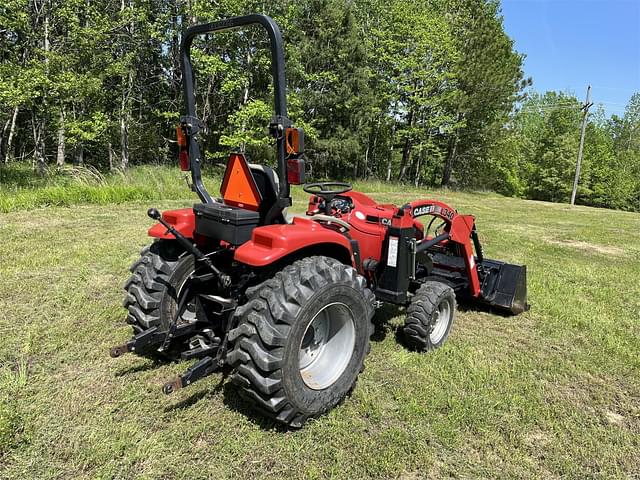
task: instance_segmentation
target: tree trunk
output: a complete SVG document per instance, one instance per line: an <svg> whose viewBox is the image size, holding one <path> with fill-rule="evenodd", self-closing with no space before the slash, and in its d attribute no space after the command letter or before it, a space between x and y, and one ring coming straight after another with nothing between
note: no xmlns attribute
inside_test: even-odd
<svg viewBox="0 0 640 480"><path fill-rule="evenodd" d="M423 155L422 152L418 156L416 160L416 164L415 173L414 183L415 187L419 187L420 176L420 172L421 160Z"/></svg>
<svg viewBox="0 0 640 480"><path fill-rule="evenodd" d="M371 142L370 155L365 161L365 169L364 178L368 179L370 173L373 173L374 168L376 176L379 171L378 165L376 163L376 156L377 142L380 128L381 118L379 115L376 124L376 126L373 133L373 137ZM369 167L373 164L373 168Z"/></svg>
<svg viewBox="0 0 640 480"><path fill-rule="evenodd" d="M207 124L209 117L210 109L211 111L210 104L210 100L213 88L213 83L214 77L210 75L207 82L206 94L204 100L202 119L203 124ZM248 90L247 93L248 96Z"/></svg>
<svg viewBox="0 0 640 480"><path fill-rule="evenodd" d="M398 181L402 182L406 173L408 163L410 159L412 143L409 137L406 137L404 147L403 145L403 150L401 164L400 172L398 177Z"/></svg>
<svg viewBox="0 0 640 480"><path fill-rule="evenodd" d="M127 86L123 89L121 105L120 122L121 157L121 167L124 171L129 167L129 138L128 125L129 121L128 98L133 81L132 72L130 71L128 75Z"/></svg>
<svg viewBox="0 0 640 480"><path fill-rule="evenodd" d="M247 104L249 96L249 86L248 83L245 87L243 95L243 99L241 104L241 108ZM242 142L239 147L241 152L244 153L246 152L246 142ZM241 131L243 134L246 130L246 123L244 120L241 127Z"/></svg>
<svg viewBox="0 0 640 480"><path fill-rule="evenodd" d="M44 120L40 121L34 112L32 115L32 124L34 147L34 155L32 165L32 167L35 171L37 167L38 174L42 177L46 172L46 159L45 154L44 133L45 125Z"/></svg>
<svg viewBox="0 0 640 480"><path fill-rule="evenodd" d="M109 169L110 171L114 170L114 164L113 159L114 161L114 154L111 141L108 144L108 151Z"/></svg>
<svg viewBox="0 0 640 480"><path fill-rule="evenodd" d="M11 122L11 118L8 118L3 127L2 132L0 139L0 155L2 159L4 159L6 155L5 148L5 144L4 140L6 132Z"/></svg>
<svg viewBox="0 0 640 480"><path fill-rule="evenodd" d="M394 143L395 131L396 127L394 122L392 128L391 135L391 139L388 159L387 164L386 182L390 182L392 173L392 166L394 147Z"/></svg>
<svg viewBox="0 0 640 480"><path fill-rule="evenodd" d="M441 183L441 187L445 187L449 186L450 181L451 177L452 169L456 154L457 149L458 139L456 134L450 141L449 149L449 153L446 160Z"/></svg>
<svg viewBox="0 0 640 480"><path fill-rule="evenodd" d="M121 151L121 167L124 171L128 168L129 162L128 136L128 127L127 122L125 118L126 114L122 114L120 121L120 129Z"/></svg>
<svg viewBox="0 0 640 480"><path fill-rule="evenodd" d="M367 147L365 151L362 178L365 179L367 178L367 169L369 156L370 146L371 141L369 140L368 144L367 142Z"/></svg>
<svg viewBox="0 0 640 480"><path fill-rule="evenodd" d="M57 149L56 166L60 167L64 166L65 160L65 125L64 110L62 108L59 115L59 123L57 137L58 135L58 144Z"/></svg>
<svg viewBox="0 0 640 480"><path fill-rule="evenodd" d="M248 104L250 85L249 81L246 82L244 90L242 100L240 105L240 109L241 109ZM247 64L246 65L248 71L252 63L252 56L250 51L248 50L246 60ZM246 149L246 143L243 141L239 147L241 152L245 153ZM246 121L243 121L241 128L241 132L244 133L246 130Z"/></svg>
<svg viewBox="0 0 640 480"><path fill-rule="evenodd" d="M356 179L358 174L358 157L356 156L353 163L353 179Z"/></svg>
<svg viewBox="0 0 640 480"><path fill-rule="evenodd" d="M406 173L407 166L410 159L412 144L412 142L410 134L407 134L403 148L400 172L398 177L398 181L402 182ZM413 124L414 113L412 109L409 113L408 124L410 130Z"/></svg>
<svg viewBox="0 0 640 480"><path fill-rule="evenodd" d="M74 153L74 165L77 166L83 166L84 164L84 148L82 144L78 143L75 148Z"/></svg>
<svg viewBox="0 0 640 480"><path fill-rule="evenodd" d="M120 132L121 154L121 167L124 171L128 168L130 159L129 156L129 134L128 129L131 116L129 101L130 96L132 95L133 77L132 65L129 65L126 84L122 86L121 106L120 115ZM121 0L121 13L127 8L132 9L133 5L131 0L127 2ZM126 29L130 37L133 37L134 27L133 19Z"/></svg>
<svg viewBox="0 0 640 480"><path fill-rule="evenodd" d="M12 159L13 155L12 149L13 147L13 141L15 130L16 122L18 111L18 107L15 107L13 113L9 130L9 133L6 145L5 156L4 160L6 165Z"/></svg>
<svg viewBox="0 0 640 480"><path fill-rule="evenodd" d="M46 172L46 154L45 150L46 120L45 113L39 121L37 118L38 114L34 114L34 141L35 143L34 158L37 163L38 173L42 178ZM44 58L45 68L45 73L48 74L50 44L49 37L49 10L43 1L42 7L44 11L44 29L43 47L45 54ZM47 112L47 98L45 93L42 99L41 107L43 112Z"/></svg>

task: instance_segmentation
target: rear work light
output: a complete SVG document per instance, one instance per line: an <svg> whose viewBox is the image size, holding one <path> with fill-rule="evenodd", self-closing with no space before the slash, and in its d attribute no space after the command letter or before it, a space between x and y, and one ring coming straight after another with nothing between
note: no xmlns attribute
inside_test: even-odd
<svg viewBox="0 0 640 480"><path fill-rule="evenodd" d="M179 159L180 169L183 171L190 171L190 161L188 153L188 149L187 138L183 128L182 124L178 124L176 128L177 143L179 148Z"/></svg>

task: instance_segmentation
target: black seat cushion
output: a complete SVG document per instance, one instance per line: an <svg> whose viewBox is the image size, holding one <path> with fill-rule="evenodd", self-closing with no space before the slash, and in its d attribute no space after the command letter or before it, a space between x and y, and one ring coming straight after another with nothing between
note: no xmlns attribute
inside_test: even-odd
<svg viewBox="0 0 640 480"><path fill-rule="evenodd" d="M262 201L258 210L260 217L260 222L264 223L268 212L276 202L278 197L278 178L274 171L270 167L253 164L249 164L249 167L253 176L257 187L262 197ZM285 223L284 218L281 214L281 218L276 220L277 223Z"/></svg>

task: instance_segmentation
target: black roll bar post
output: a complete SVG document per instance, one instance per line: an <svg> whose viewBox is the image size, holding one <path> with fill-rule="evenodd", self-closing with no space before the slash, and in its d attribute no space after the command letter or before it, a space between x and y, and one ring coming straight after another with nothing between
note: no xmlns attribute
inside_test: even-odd
<svg viewBox="0 0 640 480"><path fill-rule="evenodd" d="M202 126L196 115L195 107L194 78L190 55L190 49L194 38L199 35L210 33L228 31L251 25L258 24L265 28L269 36L272 65L272 73L274 84L274 106L275 114L271 127L276 139L278 176L279 176L279 203L285 206L290 205L290 192L287 176L287 169L285 145L285 129L291 126L287 113L285 67L283 40L279 27L271 17L259 14L253 14L232 18L210 23L201 24L190 27L186 30L181 43L182 80L187 109L187 115L180 120L187 125L189 139L189 151L190 165L194 189L203 203L214 203L202 182L201 171L201 153L196 137Z"/></svg>

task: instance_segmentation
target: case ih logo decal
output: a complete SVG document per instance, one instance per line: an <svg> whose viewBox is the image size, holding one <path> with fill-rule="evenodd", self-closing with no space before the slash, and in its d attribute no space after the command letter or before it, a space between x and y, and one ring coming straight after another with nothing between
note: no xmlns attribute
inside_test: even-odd
<svg viewBox="0 0 640 480"><path fill-rule="evenodd" d="M422 205L424 206L415 207L412 212L413 218L429 214L438 215L449 220L453 219L455 212L452 210L447 208L443 208L437 205Z"/></svg>
<svg viewBox="0 0 640 480"><path fill-rule="evenodd" d="M432 209L433 209L433 205L425 205L427 206L423 206L414 208L413 213L413 217L416 217L424 215L431 213Z"/></svg>

